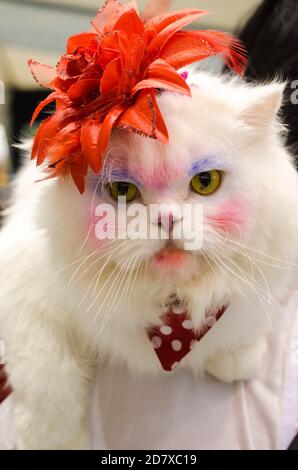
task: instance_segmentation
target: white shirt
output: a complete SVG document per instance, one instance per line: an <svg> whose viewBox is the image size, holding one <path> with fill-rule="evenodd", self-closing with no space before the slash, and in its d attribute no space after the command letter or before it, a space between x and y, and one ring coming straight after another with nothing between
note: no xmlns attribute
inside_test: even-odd
<svg viewBox="0 0 298 470"><path fill-rule="evenodd" d="M279 326L270 336L268 354L257 376L248 382L229 384L221 383L210 377L203 379L196 378L186 371L179 370L154 378L132 376L124 366L98 370L94 392L92 412L93 449L171 449L194 449L198 450L219 449L286 449L298 431L298 287L283 305L284 313Z"/></svg>
<svg viewBox="0 0 298 470"><path fill-rule="evenodd" d="M196 379L188 372L181 370L158 377L132 376L125 367L101 368L97 374L91 406L92 436L92 449L170 449L286 449L298 431L298 286L283 305L284 313L279 326L270 336L269 351L257 376L248 382L229 385L221 383L212 378ZM10 449L16 446L9 398L0 407L0 449Z"/></svg>

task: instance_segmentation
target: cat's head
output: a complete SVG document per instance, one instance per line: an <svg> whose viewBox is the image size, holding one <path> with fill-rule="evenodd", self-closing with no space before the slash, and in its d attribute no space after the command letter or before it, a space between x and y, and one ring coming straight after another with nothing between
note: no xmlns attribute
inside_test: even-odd
<svg viewBox="0 0 298 470"><path fill-rule="evenodd" d="M102 174L88 177L87 188L83 196L76 194L76 188L69 182L70 202L73 206L70 216L80 211L83 217L83 232L80 242L89 253L97 253L102 263L129 272L143 267L149 275L163 282L188 282L215 271L243 279L259 253L278 258L292 257L298 217L293 212L298 202L297 177L289 155L282 145L282 127L277 117L282 98L283 85L276 83L260 86L249 86L233 79L220 79L200 72L189 78L193 97L187 97L172 93L162 93L157 99L169 132L169 145L123 130L114 131ZM126 200L126 208L129 212L126 228L119 214L118 195ZM146 210L133 216L134 211L138 206ZM196 233L196 244L188 243ZM106 240L101 234L106 229L108 233ZM173 238L174 231L182 236ZM150 230L155 234L150 238Z"/></svg>

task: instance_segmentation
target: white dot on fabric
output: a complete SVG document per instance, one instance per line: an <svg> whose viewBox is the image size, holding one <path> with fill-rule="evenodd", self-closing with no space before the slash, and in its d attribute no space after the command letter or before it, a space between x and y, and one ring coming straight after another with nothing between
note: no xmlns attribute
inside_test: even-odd
<svg viewBox="0 0 298 470"><path fill-rule="evenodd" d="M188 329L192 329L193 327L193 322L190 320L184 320L182 324L183 328Z"/></svg>
<svg viewBox="0 0 298 470"><path fill-rule="evenodd" d="M154 336L153 338L152 336L151 342L154 348L154 349L158 349L162 344L162 339L160 337L156 336Z"/></svg>
<svg viewBox="0 0 298 470"><path fill-rule="evenodd" d="M181 304L177 303L173 305L172 308L173 313L177 314L181 314L185 311L185 307Z"/></svg>
<svg viewBox="0 0 298 470"><path fill-rule="evenodd" d="M182 345L181 341L177 340L173 340L171 343L173 350L178 352L179 351L182 349Z"/></svg>
<svg viewBox="0 0 298 470"><path fill-rule="evenodd" d="M174 370L176 367L177 369L177 367L179 363L178 362L174 362L171 367L171 370Z"/></svg>
<svg viewBox="0 0 298 470"><path fill-rule="evenodd" d="M172 328L170 326L166 325L162 325L160 328L161 333L165 335L170 335L172 332Z"/></svg>

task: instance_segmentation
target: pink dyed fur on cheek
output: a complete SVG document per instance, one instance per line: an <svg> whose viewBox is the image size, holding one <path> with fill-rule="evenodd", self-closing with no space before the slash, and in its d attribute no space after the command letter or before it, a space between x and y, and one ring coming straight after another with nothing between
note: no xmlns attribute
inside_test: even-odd
<svg viewBox="0 0 298 470"><path fill-rule="evenodd" d="M217 206L213 213L207 214L206 219L207 223L211 225L215 230L223 232L228 232L232 234L240 234L242 229L243 229L247 226L249 218L249 213L247 205L243 201L239 200L234 197Z"/></svg>

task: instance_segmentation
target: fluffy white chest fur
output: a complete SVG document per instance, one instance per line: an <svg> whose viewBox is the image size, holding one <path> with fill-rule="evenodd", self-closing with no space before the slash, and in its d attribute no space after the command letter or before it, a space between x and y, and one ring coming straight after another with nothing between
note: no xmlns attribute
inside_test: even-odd
<svg viewBox="0 0 298 470"><path fill-rule="evenodd" d="M158 142L121 131L114 132L102 176L88 176L87 190L81 196L71 181L52 180L37 182L43 169L36 169L35 163L26 163L16 180L12 204L0 235L1 289L0 306L0 333L6 345L8 369L13 387L19 448L81 448L89 444L88 414L90 398L90 385L95 367L103 360L124 362L134 373L163 373L146 332L149 325L158 323L163 310L173 295L185 306L196 328L200 327L206 313L228 302L229 308L218 322L184 359L181 365L193 373L209 372L221 380L230 381L250 378L266 351L266 335L280 316L279 300L286 291L298 251L296 235L298 231L298 180L290 155L283 147L281 135L282 129L276 116L280 105L283 86L278 84L250 87L233 79L220 79L204 74L191 76L192 98L164 92L158 99L169 131L170 144L166 146ZM203 244L198 250L183 251L183 239L173 241L170 251L165 240L140 239L100 241L95 236L96 217L95 208L101 203L114 203L109 188L120 180L137 186L137 202L147 207L151 204L202 204L204 217L202 222ZM200 195L192 190L190 183L195 174L208 174L215 169L221 176L221 183L215 192ZM162 232L163 225L150 219L149 223L157 224ZM182 221L174 217L174 225Z"/></svg>

